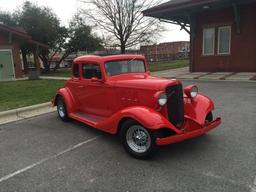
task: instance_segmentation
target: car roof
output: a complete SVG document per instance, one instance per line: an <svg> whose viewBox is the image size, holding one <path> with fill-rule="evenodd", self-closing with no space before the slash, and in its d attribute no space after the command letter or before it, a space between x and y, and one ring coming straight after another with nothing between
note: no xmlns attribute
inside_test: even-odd
<svg viewBox="0 0 256 192"><path fill-rule="evenodd" d="M75 63L80 62L84 62L88 61L95 62L105 62L115 60L124 60L128 59L126 60L133 59L143 59L144 61L145 57L142 55L129 54L126 54L122 55L116 55L102 56L90 55L86 55L78 57L75 59L74 60Z"/></svg>

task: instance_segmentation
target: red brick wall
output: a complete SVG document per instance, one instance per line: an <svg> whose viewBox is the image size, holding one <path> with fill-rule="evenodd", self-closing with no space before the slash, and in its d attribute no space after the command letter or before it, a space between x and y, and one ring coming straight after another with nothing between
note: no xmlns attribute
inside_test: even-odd
<svg viewBox="0 0 256 192"><path fill-rule="evenodd" d="M11 49L12 51L14 65L15 73L15 77L17 78L21 78L23 75L22 67L21 63L20 54L20 43L19 39L18 39L13 36L12 41L12 43L9 43L8 36L8 34L6 33L0 32L0 49Z"/></svg>
<svg viewBox="0 0 256 192"><path fill-rule="evenodd" d="M177 59L179 56L180 50L181 52L184 48L189 49L189 42L183 41L179 41L181 42L172 42L156 44L155 45L141 46L140 50L143 55L148 59L146 60L160 61ZM188 50L187 50L188 52L190 51Z"/></svg>
<svg viewBox="0 0 256 192"><path fill-rule="evenodd" d="M234 14L232 8L215 11L211 11L200 14L197 18L197 25L195 42L194 61L194 66L193 71L208 71L213 72L217 71L238 72L256 72L256 26L255 22L256 14L256 2L255 4L240 6L241 26L241 31L239 35L236 31L236 25L234 20ZM202 53L203 27L210 27L223 26L226 25L232 25L231 44L231 55L221 56L217 55L217 50L218 30L215 31L215 55L211 56L203 56Z"/></svg>

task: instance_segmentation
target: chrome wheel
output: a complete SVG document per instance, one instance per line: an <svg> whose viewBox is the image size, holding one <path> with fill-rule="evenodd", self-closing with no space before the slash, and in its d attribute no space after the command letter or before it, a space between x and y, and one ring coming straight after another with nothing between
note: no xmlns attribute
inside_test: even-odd
<svg viewBox="0 0 256 192"><path fill-rule="evenodd" d="M57 101L57 111L59 116L62 121L67 121L69 120L67 108L65 104L64 99L62 96L58 96L56 103Z"/></svg>
<svg viewBox="0 0 256 192"><path fill-rule="evenodd" d="M151 138L148 131L143 127L139 125L133 125L128 129L126 133L126 137L127 145L135 152L140 153L144 153L150 148L151 144Z"/></svg>
<svg viewBox="0 0 256 192"><path fill-rule="evenodd" d="M154 153L157 148L156 141L157 137L156 132L153 131L144 127L136 121L132 119L128 119L122 124L120 132L120 138L122 142L124 148L128 153L130 155L138 159L145 159L151 157Z"/></svg>
<svg viewBox="0 0 256 192"><path fill-rule="evenodd" d="M61 118L64 118L66 114L64 113L66 113L64 104L62 100L58 100L57 107L58 112Z"/></svg>

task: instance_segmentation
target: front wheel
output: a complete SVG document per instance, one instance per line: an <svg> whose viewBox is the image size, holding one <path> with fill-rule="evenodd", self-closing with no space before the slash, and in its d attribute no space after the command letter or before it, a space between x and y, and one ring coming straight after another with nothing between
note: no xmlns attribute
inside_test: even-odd
<svg viewBox="0 0 256 192"><path fill-rule="evenodd" d="M59 96L57 99L57 110L58 114L61 119L61 120L66 121L68 121L69 120L67 111L65 103L63 97Z"/></svg>
<svg viewBox="0 0 256 192"><path fill-rule="evenodd" d="M156 148L156 137L154 133L151 130L147 129L135 121L133 120L128 120L122 125L121 129L121 133L120 134L122 143L126 151L132 156L139 159L144 159L149 157L152 155Z"/></svg>

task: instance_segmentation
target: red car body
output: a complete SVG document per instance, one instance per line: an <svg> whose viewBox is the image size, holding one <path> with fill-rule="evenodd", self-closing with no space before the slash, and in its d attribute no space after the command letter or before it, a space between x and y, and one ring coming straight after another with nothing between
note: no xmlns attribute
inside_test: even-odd
<svg viewBox="0 0 256 192"><path fill-rule="evenodd" d="M73 74L71 79L66 82L64 87L59 89L54 100L54 104L56 105L57 98L61 96L64 100L66 106L68 117L77 120L93 127L112 134L119 133L122 123L129 118L134 120L148 129L154 131L161 130L170 131L169 134L156 138L156 145L165 145L178 142L201 135L220 125L222 119L218 118L214 120L206 121L207 115L214 110L214 104L208 97L200 93L196 97L192 98L184 93L181 82L175 79L170 80L151 76L149 71L147 62L143 56L137 55L118 55L114 56L107 56L103 57L97 56L82 56L74 60L73 65ZM113 61L121 61L126 60L130 61L137 60L143 61L145 65L145 72L125 73L112 76L108 75L106 71L106 63ZM99 66L101 73L101 79L92 77L91 79L87 79L83 78L83 64L91 64ZM167 104L161 107L157 101L160 93L167 93ZM168 88L172 91L173 102L168 103L169 97ZM74 76L74 68L79 71L79 75ZM181 95L182 101L178 100L175 94ZM171 118L176 115L176 120Z"/></svg>

